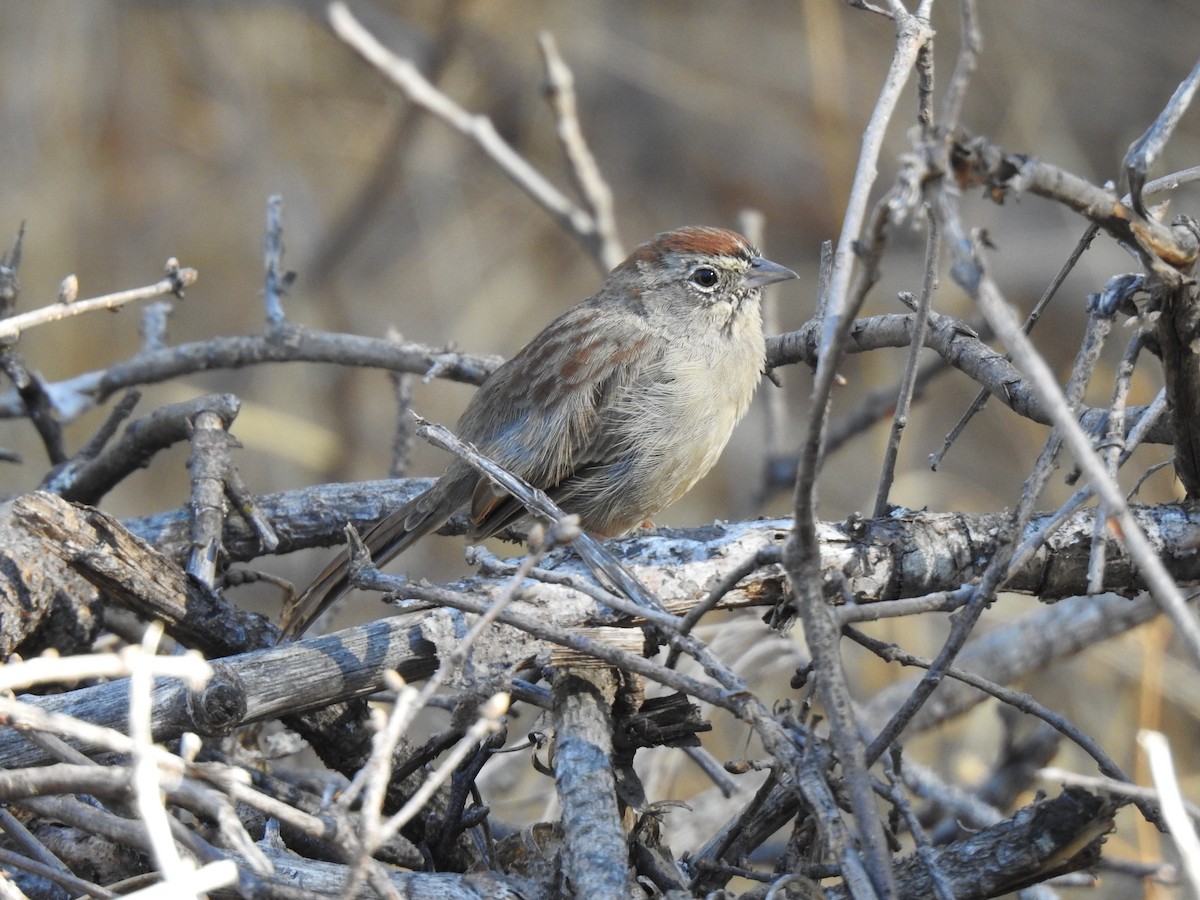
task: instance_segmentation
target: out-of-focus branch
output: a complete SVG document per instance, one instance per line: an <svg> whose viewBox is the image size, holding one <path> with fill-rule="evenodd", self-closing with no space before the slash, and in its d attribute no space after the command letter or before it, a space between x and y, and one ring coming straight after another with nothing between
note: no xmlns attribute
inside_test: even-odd
<svg viewBox="0 0 1200 900"><path fill-rule="evenodd" d="M1125 172L1129 182L1131 203L1136 212L1143 217L1149 217L1143 201L1145 177L1151 167L1161 154L1179 122L1190 105L1200 82L1200 63L1197 63L1186 78L1179 84L1166 106L1144 134L1130 145L1124 163Z"/></svg>
<svg viewBox="0 0 1200 900"><path fill-rule="evenodd" d="M395 55L362 25L342 2L333 2L329 8L329 21L336 34L401 90L409 101L421 107L470 139L510 178L590 250L593 242L604 237L596 218L571 200L551 183L501 137L488 117L468 112L430 83L411 61Z"/></svg>
<svg viewBox="0 0 1200 900"><path fill-rule="evenodd" d="M578 115L573 74L559 53L552 35L548 32L540 32L539 45L543 53L546 75L546 93L555 115L557 134L577 188L591 212L595 227L591 242L594 256L602 271L606 272L622 262L624 252L617 235L612 190L604 179L584 137Z"/></svg>

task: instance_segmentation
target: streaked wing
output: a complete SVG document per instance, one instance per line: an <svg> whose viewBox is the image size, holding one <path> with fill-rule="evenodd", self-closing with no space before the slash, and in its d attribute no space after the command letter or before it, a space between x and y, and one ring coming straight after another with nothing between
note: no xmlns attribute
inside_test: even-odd
<svg viewBox="0 0 1200 900"><path fill-rule="evenodd" d="M619 462L625 450L613 438L614 429L606 426L605 415L624 394L658 362L648 348L654 339L648 329L624 329L630 335L623 339L586 327L601 313L587 304L574 308L554 322L498 372L488 391L481 391L460 422L460 434L490 458L561 503L578 493L588 481ZM473 539L487 537L521 517L525 508L517 501L481 479L472 498ZM499 396L510 400L504 415L481 416ZM511 386L519 370L538 373L520 391ZM484 421L508 423L504 430L480 435ZM570 344L570 334L593 333L583 345ZM529 433L546 435L545 441L528 440Z"/></svg>

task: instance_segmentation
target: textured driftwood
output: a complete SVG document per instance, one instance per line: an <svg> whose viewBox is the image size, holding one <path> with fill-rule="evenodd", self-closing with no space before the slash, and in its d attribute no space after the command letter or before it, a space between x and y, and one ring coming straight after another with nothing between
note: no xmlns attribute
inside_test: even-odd
<svg viewBox="0 0 1200 900"><path fill-rule="evenodd" d="M565 875L575 896L614 897L634 896L633 876L629 869L627 836L622 825L614 775L612 707L616 692L616 672L603 669L567 670L556 673L552 692L556 735L554 757L555 779L563 814Z"/></svg>
<svg viewBox="0 0 1200 900"><path fill-rule="evenodd" d="M92 508L68 503L51 494L39 492L18 498L12 513L28 533L41 539L40 555L60 559L111 598L147 618L162 622L169 632L187 646L202 649L210 658L264 645L274 639L263 617L242 611L224 602L187 575L178 566L105 513Z"/></svg>
<svg viewBox="0 0 1200 900"><path fill-rule="evenodd" d="M57 554L147 617L163 620L176 638L214 657L274 643L274 630L259 618L236 610L199 588L179 570L102 513L74 507L48 494L22 497L15 506L21 522L46 538L32 555L43 560ZM273 714L281 690L296 710L372 691L389 665L414 678L436 666L438 634L445 633L446 650L456 643L456 628L419 631L388 627L386 636L349 631L342 639L349 657L318 651L312 680L288 678L279 672L310 670L306 650L287 648L247 658L214 682L205 703L162 685L162 735L182 726L216 734L238 722ZM880 520L862 520L821 527L824 569L844 575L861 602L951 587L985 557L990 518L912 513ZM786 533L784 521L762 521L635 537L615 544L639 576L677 613L692 608L733 559L747 558L765 546L773 546ZM1090 538L1090 514L1080 513L1052 541L1053 555L1037 557L1021 572L1014 587L1067 590L1082 575ZM1085 615L1097 624L1124 628L1153 614L1147 604L1103 598L1040 611L1028 637L1003 644L1038 654L1039 634L1093 634L1080 627L1049 627L1041 618ZM1182 579L1192 579L1199 557L1184 547L1200 514L1190 505L1179 504L1143 510L1142 519ZM538 584L534 615L574 630L597 620L596 603L565 586ZM747 578L725 601L730 605L779 602L785 584L776 567L768 566ZM550 650L508 630L494 641L498 659L546 657ZM1003 683L1010 669L1027 670L1031 665L981 647L978 666ZM105 712L104 691L76 696L74 708L82 712L91 703L101 704L87 719L106 722L124 706L120 688L109 688L116 706ZM472 577L455 586L485 603L504 587L505 578ZM975 692L945 686L945 700L924 711L931 724L963 704L949 704L955 690L969 703ZM1113 580L1134 587L1137 575L1115 551L1108 559ZM364 671L322 668L322 661L359 659L358 649L371 648ZM545 565L587 579L577 563L561 555ZM638 641L637 632L609 631L606 639L631 648ZM1089 615L1090 604L1116 604L1110 614ZM1040 663L1063 651L1060 638ZM875 699L880 710L888 706L886 693ZM375 652L382 640L387 653Z"/></svg>
<svg viewBox="0 0 1200 900"><path fill-rule="evenodd" d="M13 522L11 502L0 504L0 659L6 659L19 647L30 653L23 645L40 628L56 606L64 610L63 619L69 618L80 624L84 639L95 626L93 611L98 594L95 588L73 571L56 555L47 552L45 539ZM55 640L51 645L68 650L82 642Z"/></svg>
<svg viewBox="0 0 1200 900"><path fill-rule="evenodd" d="M159 679L154 687L152 731L156 741L170 740L189 730L204 735L222 735L241 724L295 714L380 690L385 672L394 669L413 682L428 676L437 667L433 647L424 641L418 629L393 620L385 620L312 640L226 658L214 663L215 676L201 691L193 692L176 679ZM67 714L84 721L124 731L129 717L129 680L119 679L110 682L50 696L22 698L44 711ZM0 734L0 766L15 767L51 761L51 754L29 743L14 729L1 729Z"/></svg>
<svg viewBox="0 0 1200 900"><path fill-rule="evenodd" d="M990 557L996 531L1006 518L1003 513L979 514L903 511L878 519L855 518L822 524L820 535L824 571L845 578L848 592L863 603L954 589L978 575ZM664 600L680 612L678 583L708 584L713 570L728 568L728 559L748 558L763 547L780 547L791 527L790 519L715 524L691 529L663 530L610 542L609 546L644 578L664 568ZM361 529L429 485L428 478L333 485L260 497L263 512L282 526L280 552L339 541L346 521ZM1091 547L1092 511L1086 508L1071 516L1048 544L1015 572L1006 587L1051 600L1087 593L1086 564ZM1137 508L1137 517L1169 569L1181 584L1200 582L1200 554L1193 553L1193 533L1200 525L1200 504L1180 503ZM181 510L127 523L133 531L171 556L186 552L187 514ZM1130 595L1143 587L1116 540L1110 540L1105 589ZM745 581L729 600L770 604L781 598L780 569L769 570ZM222 543L232 559L247 560L263 554L249 527L235 522L228 527ZM1048 517L1035 515L1026 533L1039 528Z"/></svg>
<svg viewBox="0 0 1200 900"><path fill-rule="evenodd" d="M1077 871L1099 862L1104 835L1112 829L1115 807L1110 801L1071 787L1056 797L1027 805L1010 818L978 832L971 837L933 851L934 862L953 889L955 900L976 900L1016 891L1066 872ZM928 868L913 854L894 865L898 900L922 900L934 896ZM850 897L841 887L827 891L830 898Z"/></svg>

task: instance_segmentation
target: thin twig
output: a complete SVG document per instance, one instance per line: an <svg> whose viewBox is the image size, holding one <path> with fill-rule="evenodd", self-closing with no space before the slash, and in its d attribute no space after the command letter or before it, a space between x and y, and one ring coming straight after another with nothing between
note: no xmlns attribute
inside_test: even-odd
<svg viewBox="0 0 1200 900"><path fill-rule="evenodd" d="M282 296L286 293L292 279L282 268L283 251L282 200L281 195L273 195L268 199L267 210L267 226L265 240L264 291L263 293L268 334L276 334L286 321L282 303Z"/></svg>
<svg viewBox="0 0 1200 900"><path fill-rule="evenodd" d="M1013 570L1011 561L1015 552L1015 540L1033 513L1034 506L1049 476L1062 439L1057 428L1048 438L1023 489L1017 505L997 540L993 554L967 605L952 621L950 633L929 669L870 745L867 759L876 760L898 736L928 699L965 643L984 609ZM964 233L957 208L944 185L934 185L931 189L935 214L943 225L948 246L954 250L953 276L976 300L995 331L1013 351L1016 362L1027 371L1034 365L1040 366L1041 376L1055 394L1054 402L1063 409L1054 421L1070 435L1072 426L1082 437L1082 431L1074 417L1073 407L1081 398L1094 356L1088 347L1082 348L1069 385L1070 399L1060 392L1045 363L1022 332L1010 308L984 270L978 248ZM1071 444L1076 457L1089 456L1096 461L1089 442L1084 436L1085 448ZM1024 342L1022 354L1012 341L1018 339Z"/></svg>
<svg viewBox="0 0 1200 900"><path fill-rule="evenodd" d="M945 675L984 692L1022 712L1042 720L1078 746L1094 760L1102 774L1126 782L1132 781L1098 743L1067 720L1026 694L1003 686L983 677L953 666L947 666ZM931 670L936 661L906 652L895 645L871 638L855 629L847 628L844 633L851 639L875 653L882 659ZM1152 803L1141 806L1148 819L1157 818L1157 810Z"/></svg>
<svg viewBox="0 0 1200 900"><path fill-rule="evenodd" d="M1138 736L1138 741L1147 756L1155 786L1161 798L1163 814L1180 855L1193 895L1200 895L1200 839L1186 811L1167 740L1161 733L1143 729Z"/></svg>
<svg viewBox="0 0 1200 900"><path fill-rule="evenodd" d="M1058 767L1045 767L1037 771L1036 775L1043 780L1063 785L1070 785L1082 787L1092 791L1104 791L1136 799L1143 799L1157 804L1161 804L1161 796L1155 788L1147 787L1102 775L1086 775ZM1182 798L1188 815L1193 819L1200 820L1200 804Z"/></svg>
<svg viewBox="0 0 1200 900"><path fill-rule="evenodd" d="M880 517L886 514L902 433L906 427L919 367L920 355L925 343L933 294L937 287L941 239L940 232L935 217L927 216L928 230L925 258L925 272L921 293L916 307L912 341L900 385L888 441L881 467L881 471L874 509L874 517Z"/></svg>
<svg viewBox="0 0 1200 900"><path fill-rule="evenodd" d="M536 489L480 454L473 448L461 441L447 429L416 416L418 424L417 434L435 445L457 455L500 487L521 501L527 508L551 522L562 522L569 518L543 491ZM609 579L633 601L654 611L663 612L662 602L643 585L597 540L580 529L575 533L572 544L580 555L593 570Z"/></svg>
<svg viewBox="0 0 1200 900"><path fill-rule="evenodd" d="M25 857L7 848L0 848L0 864L7 869L23 870L46 880L78 895L111 900L122 896L100 885L78 878L67 870ZM11 896L24 900L25 894ZM3 810L3 815L13 818L9 812ZM6 873L10 879L12 873Z"/></svg>
<svg viewBox="0 0 1200 900"><path fill-rule="evenodd" d="M589 148L580 125L572 72L560 55L552 34L543 30L537 37L543 55L546 80L546 94L555 116L556 132L577 189L591 213L594 229L590 237L592 254L602 272L606 273L620 263L625 255L616 231L612 190L604 179L597 162Z"/></svg>
<svg viewBox="0 0 1200 900"><path fill-rule="evenodd" d="M1200 665L1200 622L1188 607L1182 594L1133 516L1121 490L1108 476L1103 463L1095 453L1089 437L1079 425L1050 368L1021 330L1013 313L975 255L974 259L960 258L957 276L974 295L991 322L998 336L1010 349L1016 362L1025 372L1031 384L1043 398L1074 457L1108 510L1112 525L1142 571L1153 596L1173 623L1193 660ZM961 247L972 247L956 224L951 241Z"/></svg>
<svg viewBox="0 0 1200 900"><path fill-rule="evenodd" d="M1022 325L1023 330L1027 335L1035 328L1044 311L1099 232L1099 226L1089 225L1071 253L1046 288L1027 316ZM929 463L932 470L937 470L951 447L960 436L974 416L980 412L994 392L984 387L978 393L944 439L941 448L929 456Z"/></svg>
<svg viewBox="0 0 1200 900"><path fill-rule="evenodd" d="M931 840L911 806L901 787L902 760L900 751L897 747L891 755L890 764L884 767L888 785L887 795L890 801L900 813L915 843L917 856L925 867L935 894L938 900L954 900L954 891L945 874L937 863Z"/></svg>
<svg viewBox="0 0 1200 900"><path fill-rule="evenodd" d="M132 645L124 651L130 667L129 721L130 735L136 747L133 757L133 782L139 817L145 828L157 866L166 881L173 883L187 876L191 867L181 857L172 839L172 826L163 801L157 761L149 751L153 744L151 721L153 685L153 668L146 662L155 656L163 631L162 624L154 622L147 629L142 645Z"/></svg>
<svg viewBox="0 0 1200 900"><path fill-rule="evenodd" d="M395 679L401 683L394 688L402 693L388 720L386 728L378 733L370 762L344 793L341 802L345 808L355 801L361 788L365 787L366 793L363 802L363 854L370 854L388 839L380 817L395 748L417 714L427 705L433 694L455 672L464 666L473 645L516 597L526 577L548 550L571 535L556 535L557 529L552 529L545 540L536 541L501 593L476 620L453 652L442 659L436 672L427 680L420 693L405 687L397 674Z"/></svg>
<svg viewBox="0 0 1200 900"><path fill-rule="evenodd" d="M960 0L960 48L954 71L949 79L943 96L940 117L938 124L942 134L949 134L959 127L962 111L970 81L976 69L978 57L982 50L982 34L979 24L976 0Z"/></svg>
<svg viewBox="0 0 1200 900"><path fill-rule="evenodd" d="M392 450L388 473L390 478L401 478L407 475L412 449L415 442L415 425L411 414L413 410L413 393L417 378L411 373L401 373L393 372L389 374L393 385L397 412L397 419L392 441Z"/></svg>
<svg viewBox="0 0 1200 900"><path fill-rule="evenodd" d="M1089 483L1077 491L1052 515L1047 518L1040 527L1026 538L1014 553L1010 565L1013 570L1019 570L1060 526L1067 521L1071 515L1095 494L1095 488ZM1161 388L1154 401L1147 407L1126 439L1126 446L1122 453L1120 463L1123 464L1140 444L1145 435L1167 411L1166 390Z"/></svg>
<svg viewBox="0 0 1200 900"><path fill-rule="evenodd" d="M380 834L385 840L389 839L427 804L437 790L453 773L456 768L483 738L500 727L500 719L508 711L509 696L501 692L489 698L480 709L480 714L453 749L448 753L406 804L384 823Z"/></svg>
<svg viewBox="0 0 1200 900"><path fill-rule="evenodd" d="M1032 309L1022 327L1026 334L1031 332L1046 307L1068 275L1099 232L1100 226L1094 223L1088 226L1073 250ZM957 439L972 417L980 411L993 392L984 387L978 394L944 440L942 448L930 456L930 466L935 470L939 467L950 447ZM1143 197L1176 190L1180 187L1200 180L1200 165L1171 173L1145 185L1142 190ZM1129 202L1132 198L1127 194L1121 201Z"/></svg>
<svg viewBox="0 0 1200 900"><path fill-rule="evenodd" d="M1144 134L1131 144L1127 151L1124 163L1124 169L1130 185L1130 196L1133 207L1140 216L1148 216L1143 201L1143 188L1146 174L1161 154L1180 120L1190 105L1197 89L1200 85L1200 62L1198 62L1187 76L1176 88L1166 106Z"/></svg>
<svg viewBox="0 0 1200 900"><path fill-rule="evenodd" d="M1126 403L1137 359L1148 337L1146 329L1139 329L1128 345L1117 370L1111 402L1109 427L1100 450L1109 477L1116 482L1119 467L1128 456L1122 452L1126 450L1125 429ZM1089 555L1088 578L1088 593L1093 594L1100 593L1103 588L1103 576L1107 550L1107 516L1097 515L1093 527L1092 551Z"/></svg>
<svg viewBox="0 0 1200 900"><path fill-rule="evenodd" d="M328 15L331 26L337 35L400 89L408 99L473 141L493 162L586 247L598 228L594 217L574 203L522 157L502 138L488 117L468 112L431 84L411 61L395 55L361 24L340 0L330 5Z"/></svg>
<svg viewBox="0 0 1200 900"><path fill-rule="evenodd" d="M921 18L910 16L897 1L891 10L897 18L896 48L888 75L864 133L863 144L827 287L821 303L823 326L810 417L801 455L794 496L796 526L785 550L785 560L796 594L796 603L818 675L817 687L830 719L831 739L844 772L862 855L861 861L877 894L890 897L895 891L890 857L868 778L863 743L852 709L838 646L837 630L820 585L819 551L816 536L816 475L821 466L830 402L845 339L856 310L846 308L856 243L861 235L870 192L875 179L884 134L922 46L932 38L932 32Z"/></svg>
<svg viewBox="0 0 1200 900"><path fill-rule="evenodd" d="M918 597L897 600L858 604L847 604L836 608L836 618L841 625L934 612L951 612L963 606L969 599L972 592L969 587L961 587L956 590L938 592Z"/></svg>
<svg viewBox="0 0 1200 900"><path fill-rule="evenodd" d="M78 301L68 305L58 303L0 320L0 339L16 338L25 330L98 310L114 310L131 302L168 295L182 296L185 289L193 285L198 277L197 270L190 268L181 268L173 258L167 262L167 276L151 285Z"/></svg>

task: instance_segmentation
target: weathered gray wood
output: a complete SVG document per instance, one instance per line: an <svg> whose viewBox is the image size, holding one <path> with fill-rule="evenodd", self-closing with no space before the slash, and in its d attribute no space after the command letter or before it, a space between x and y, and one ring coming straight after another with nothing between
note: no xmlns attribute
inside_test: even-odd
<svg viewBox="0 0 1200 900"><path fill-rule="evenodd" d="M564 836L564 870L576 898L619 898L635 896L635 885L629 865L629 849L618 804L613 764L612 705L615 695L615 672L610 669L567 669L556 673L552 689L555 727L555 778L561 805Z"/></svg>
<svg viewBox="0 0 1200 900"><path fill-rule="evenodd" d="M152 727L155 741L170 740L186 730L204 734L222 734L242 723L289 715L381 689L385 671L395 670L408 680L416 681L429 676L436 667L434 651L415 625L395 619L385 619L319 638L225 658L216 664L216 677L202 690L192 694L180 680L161 679L154 688ZM118 680L57 695L22 698L44 710L61 713L127 733L129 679ZM0 767L19 767L50 761L50 756L24 739L17 730L0 728Z"/></svg>

